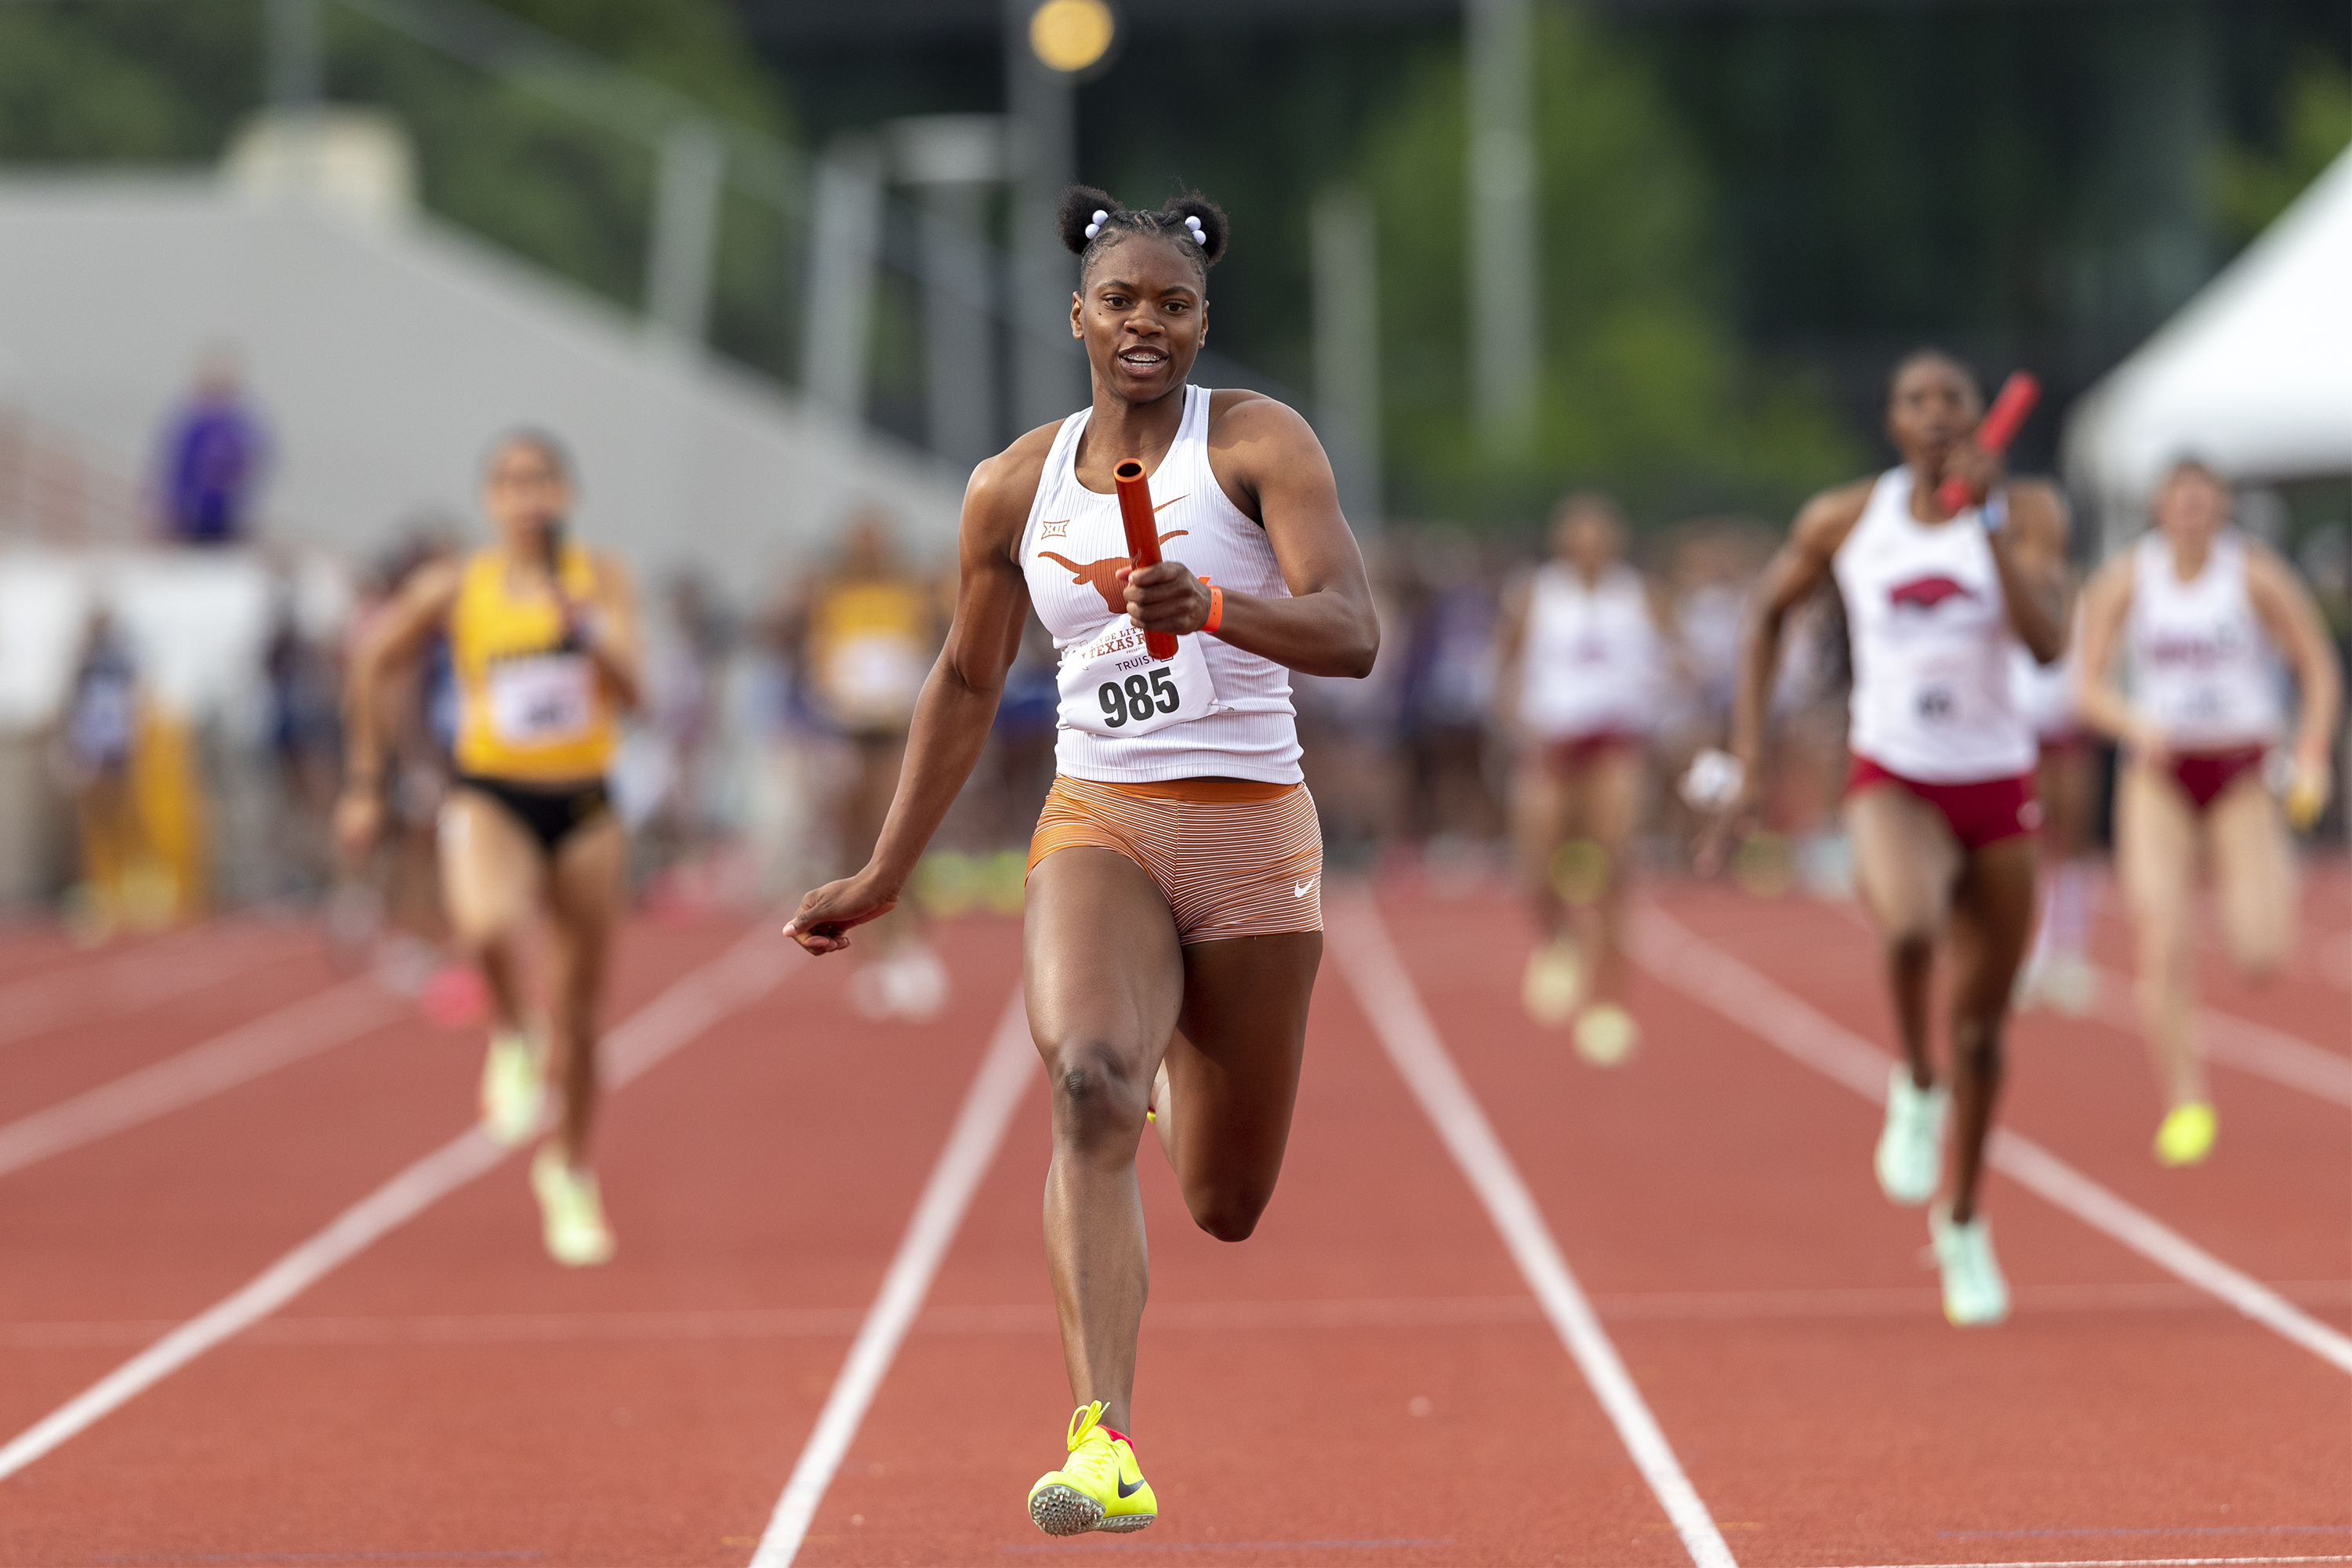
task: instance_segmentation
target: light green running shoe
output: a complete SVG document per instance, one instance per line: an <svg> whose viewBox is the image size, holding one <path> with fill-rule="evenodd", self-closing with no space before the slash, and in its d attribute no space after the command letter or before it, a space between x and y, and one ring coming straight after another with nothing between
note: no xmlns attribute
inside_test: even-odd
<svg viewBox="0 0 2352 1568"><path fill-rule="evenodd" d="M1981 1215L1965 1225L1953 1223L1947 1205L1938 1204L1929 1213L1931 1240L1941 1275L1945 1316L1956 1327L1990 1326L2005 1321L2010 1310L2009 1288L1994 1254L1989 1223Z"/></svg>
<svg viewBox="0 0 2352 1568"><path fill-rule="evenodd" d="M552 1258L567 1267L590 1267L607 1263L615 1252L615 1243L603 1211L597 1179L591 1173L572 1169L551 1143L541 1148L531 1165L531 1184L542 1212L544 1245Z"/></svg>
<svg viewBox="0 0 2352 1568"><path fill-rule="evenodd" d="M1874 1170L1883 1192L1892 1202L1908 1207L1924 1204L1934 1194L1941 1174L1943 1133L1949 1109L1948 1091L1940 1084L1923 1090L1915 1086L1909 1068L1899 1061L1891 1068L1883 1131L1874 1152Z"/></svg>
<svg viewBox="0 0 2352 1568"><path fill-rule="evenodd" d="M1573 940L1564 935L1538 947L1530 956L1523 979L1522 998L1526 1012L1538 1022L1555 1026L1565 1025L1574 1016L1581 994L1583 978L1580 953Z"/></svg>
<svg viewBox="0 0 2352 1568"><path fill-rule="evenodd" d="M530 1038L520 1032L502 1031L492 1036L485 1059L480 1087L481 1124L489 1137L502 1147L520 1148L538 1131L544 1110L544 1082L538 1056Z"/></svg>
<svg viewBox="0 0 2352 1568"><path fill-rule="evenodd" d="M1597 1067L1615 1067L1629 1059L1640 1042L1640 1029L1626 1009L1613 1003L1602 1003L1586 1009L1577 1019L1573 1036L1576 1050L1584 1060Z"/></svg>
<svg viewBox="0 0 2352 1568"><path fill-rule="evenodd" d="M2217 1133L2217 1120L2211 1105L2194 1102L2175 1107L2163 1120L2154 1144L2156 1158L2163 1165L2175 1168L2200 1163L2210 1153Z"/></svg>

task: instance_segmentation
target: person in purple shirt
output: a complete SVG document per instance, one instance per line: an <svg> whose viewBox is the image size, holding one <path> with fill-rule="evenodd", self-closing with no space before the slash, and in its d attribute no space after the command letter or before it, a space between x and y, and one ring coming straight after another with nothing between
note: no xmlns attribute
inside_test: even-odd
<svg viewBox="0 0 2352 1568"><path fill-rule="evenodd" d="M191 398L174 414L163 440L160 477L164 536L175 542L204 544L237 542L245 536L268 457L268 432L243 397L236 363L226 354L215 353L202 363Z"/></svg>

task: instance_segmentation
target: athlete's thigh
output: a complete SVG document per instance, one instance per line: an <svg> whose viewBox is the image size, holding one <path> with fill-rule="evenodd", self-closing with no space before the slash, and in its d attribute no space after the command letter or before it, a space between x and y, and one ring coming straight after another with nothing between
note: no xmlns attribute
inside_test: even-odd
<svg viewBox="0 0 2352 1568"><path fill-rule="evenodd" d="M1184 948L1183 1008L1167 1056L1180 1179L1189 1186L1197 1182L1234 1182L1269 1191L1281 1163L1297 1095L1308 1008L1324 942L1320 931L1299 931L1199 943Z"/></svg>
<svg viewBox="0 0 2352 1568"><path fill-rule="evenodd" d="M1532 865L1544 866L1567 835L1566 819L1573 803L1570 781L1545 757L1538 753L1524 757L1512 773L1510 811L1512 833L1521 853Z"/></svg>
<svg viewBox="0 0 2352 1568"><path fill-rule="evenodd" d="M1039 862L1028 879L1024 930L1025 998L1032 1035L1049 1067L1076 1067L1068 1054L1080 1051L1118 1078L1148 1087L1176 1024L1184 987L1184 965L1169 905L1157 884L1137 863L1111 849L1083 847L1058 850Z"/></svg>
<svg viewBox="0 0 2352 1568"><path fill-rule="evenodd" d="M2137 763L2127 763L2118 774L2116 808L2116 850L2118 872L2136 920L2145 928L2185 931L2193 895L2199 832L2196 812L2185 793L2172 780Z"/></svg>
<svg viewBox="0 0 2352 1568"><path fill-rule="evenodd" d="M1952 994L1955 1007L1988 1016L2004 1009L2034 923L2038 847L2032 834L2016 834L1970 852L1953 892L1951 917Z"/></svg>
<svg viewBox="0 0 2352 1568"><path fill-rule="evenodd" d="M550 933L574 984L593 986L600 978L623 908L627 840L618 816L609 811L572 832L561 844L547 880Z"/></svg>
<svg viewBox="0 0 2352 1568"><path fill-rule="evenodd" d="M544 862L528 830L496 801L476 790L454 789L443 804L438 821L438 845L445 904L452 928L462 942L480 942L511 932L530 915L540 896Z"/></svg>
<svg viewBox="0 0 2352 1568"><path fill-rule="evenodd" d="M1609 747L1591 759L1585 768L1578 833L1615 854L1628 842L1638 821L1646 763L1643 752L1633 746Z"/></svg>
<svg viewBox="0 0 2352 1568"><path fill-rule="evenodd" d="M2206 819L2225 942L2233 960L2243 967L2268 969L2283 963L2293 946L2296 921L2296 881L2292 851L2277 803L2258 774L2249 773L2236 781L2207 809Z"/></svg>
<svg viewBox="0 0 2352 1568"><path fill-rule="evenodd" d="M1845 802L1844 817L1852 845L1856 884L1863 900L1884 933L1913 937L1933 934L1942 929L1950 908L1953 889L1963 867L1960 845L1938 812L1900 785L1883 784L1856 791Z"/></svg>

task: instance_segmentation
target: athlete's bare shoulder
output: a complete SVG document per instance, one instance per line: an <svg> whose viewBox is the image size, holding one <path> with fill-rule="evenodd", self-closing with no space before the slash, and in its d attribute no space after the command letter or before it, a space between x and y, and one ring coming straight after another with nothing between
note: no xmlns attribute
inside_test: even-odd
<svg viewBox="0 0 2352 1568"><path fill-rule="evenodd" d="M1056 420L1024 434L1000 453L977 464L968 483L961 523L968 544L981 543L1010 555L1034 506L1049 453L1062 423Z"/></svg>
<svg viewBox="0 0 2352 1568"><path fill-rule="evenodd" d="M1317 445L1310 425L1289 405L1261 393L1244 389L1213 389L1211 394L1207 444L1213 455L1225 456L1251 447L1274 454L1304 445Z"/></svg>
<svg viewBox="0 0 2352 1568"><path fill-rule="evenodd" d="M1801 509L1791 531L1790 545L1800 552L1827 560L1844 542L1862 518L1877 481L1874 476L1817 493Z"/></svg>

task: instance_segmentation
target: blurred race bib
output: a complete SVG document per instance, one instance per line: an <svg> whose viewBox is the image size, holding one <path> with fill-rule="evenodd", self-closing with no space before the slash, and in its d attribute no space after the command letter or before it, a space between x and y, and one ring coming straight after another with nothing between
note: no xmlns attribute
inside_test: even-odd
<svg viewBox="0 0 2352 1568"><path fill-rule="evenodd" d="M1213 682L1196 637L1179 637L1176 654L1166 661L1150 658L1143 633L1123 614L1110 620L1093 637L1065 648L1057 676L1062 726L1108 738L1142 736L1218 711Z"/></svg>
<svg viewBox="0 0 2352 1568"><path fill-rule="evenodd" d="M489 667L487 679L488 716L492 733L500 742L517 746L544 746L576 740L589 733L595 722L594 674L589 657L579 653L553 653L496 660Z"/></svg>

